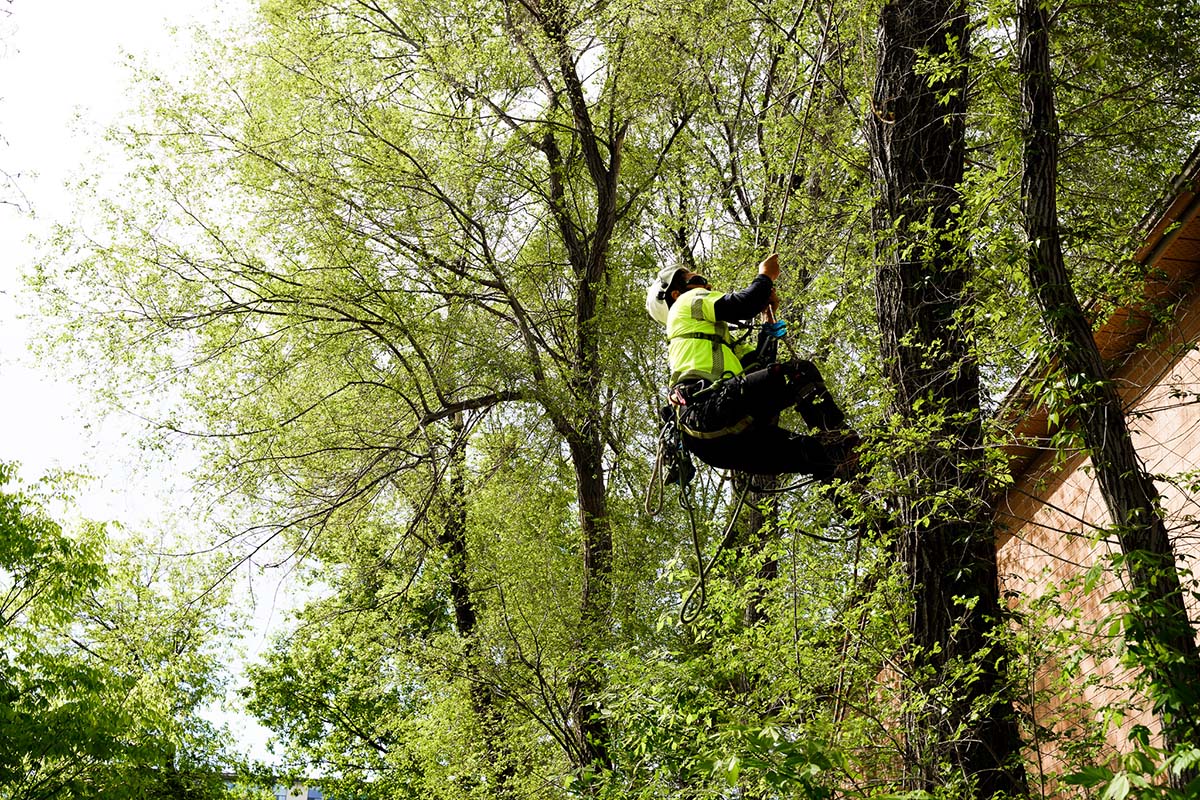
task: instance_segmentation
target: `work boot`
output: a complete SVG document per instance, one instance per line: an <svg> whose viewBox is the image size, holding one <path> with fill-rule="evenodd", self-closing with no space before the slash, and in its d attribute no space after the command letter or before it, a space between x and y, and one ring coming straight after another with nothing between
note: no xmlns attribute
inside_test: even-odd
<svg viewBox="0 0 1200 800"><path fill-rule="evenodd" d="M849 430L829 431L818 434L820 441L832 460L836 465L830 479L857 484L860 470L859 455L859 447L862 441L860 436L856 432Z"/></svg>

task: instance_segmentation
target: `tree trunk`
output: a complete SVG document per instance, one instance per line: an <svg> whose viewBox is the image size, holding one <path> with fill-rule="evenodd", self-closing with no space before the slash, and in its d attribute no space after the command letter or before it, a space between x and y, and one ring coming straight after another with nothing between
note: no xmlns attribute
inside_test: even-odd
<svg viewBox="0 0 1200 800"><path fill-rule="evenodd" d="M617 191L625 129L609 117L610 131L597 132L568 40L570 17L566 5L557 1L525 6L551 45L557 70L563 82L563 95L574 123L572 149L580 155L595 194L595 211L589 225L573 219L565 193L566 166L553 130L545 132L539 148L547 160L550 207L575 279L573 330L575 337L574 362L565 378L573 407L547 409L567 443L575 476L580 523L583 576L581 595L581 628L578 639L579 661L570 685L570 708L574 737L572 757L581 762L577 766L610 766L607 731L597 701L602 684L601 652L610 638L612 529L608 513L604 462L601 344L598 316L601 311L600 291L607 281L608 251L618 220Z"/></svg>
<svg viewBox="0 0 1200 800"><path fill-rule="evenodd" d="M878 34L878 68L868 133L877 202L873 221L878 237L876 296L885 370L895 393L892 410L898 428L923 432L915 444L895 448L899 481L895 547L912 589L910 681L918 699L905 719L911 787L932 790L941 783L947 766L975 784L978 796L1025 792L1018 731L1001 679L1000 656L988 635L1000 621L996 558L984 463L979 370L969 347L966 283L969 273L966 244L957 240L958 186L963 176L966 97L967 11L962 0L893 0L882 9ZM979 672L975 680L950 684L950 669L970 659ZM920 67L941 63L936 84Z"/></svg>
<svg viewBox="0 0 1200 800"><path fill-rule="evenodd" d="M611 571L613 547L611 521L608 514L606 481L604 472L603 407L601 400L601 344L597 319L599 311L598 295L607 267L607 250L615 223L615 195L620 137L616 138L610 166L591 172L598 196L598 210L590 249L580 244L567 252L576 277L575 327L576 341L574 369L569 379L575 409L567 438L576 483L582 539L583 575L580 644L582 658L578 676L572 687L572 706L579 749L588 763L609 766L608 735L596 702L602 682L599 653L608 641L612 603ZM588 129L588 138L595 148L594 134Z"/></svg>
<svg viewBox="0 0 1200 800"><path fill-rule="evenodd" d="M460 441L463 434L463 416L461 412L453 416L450 427L453 435L448 473L447 517L438 537L447 561L450 597L457 631L462 641L472 708L481 730L488 766L495 778L492 794L498 800L513 797L511 783L516 773L515 765L504 741L502 718L493 686L480 671L475 662L477 612L471 595L467 525L465 474L466 449Z"/></svg>
<svg viewBox="0 0 1200 800"><path fill-rule="evenodd" d="M1072 421L1078 425L1095 470L1101 492L1119 540L1133 592L1131 610L1134 623L1125 636L1149 678L1150 694L1161 720L1167 747L1193 742L1200 731L1197 720L1199 696L1195 684L1200 667L1194 631L1188 618L1175 557L1163 517L1160 494L1136 453L1119 394L1105 367L1090 325L1070 281L1063 257L1057 212L1058 126L1050 64L1049 23L1045 9L1037 0L1019 0L1018 31L1024 150L1022 201L1028 244L1028 274L1051 338L1052 350L1071 390Z"/></svg>
<svg viewBox="0 0 1200 800"><path fill-rule="evenodd" d="M612 544L611 523L607 514L606 492L602 460L602 445L598 436L571 441L570 447L576 478L583 546L583 578L580 639L581 663L571 687L571 703L578 750L587 764L609 765L608 732L600 715L596 700L601 686L601 665L598 656L606 642L609 624L608 613L611 606L611 566Z"/></svg>

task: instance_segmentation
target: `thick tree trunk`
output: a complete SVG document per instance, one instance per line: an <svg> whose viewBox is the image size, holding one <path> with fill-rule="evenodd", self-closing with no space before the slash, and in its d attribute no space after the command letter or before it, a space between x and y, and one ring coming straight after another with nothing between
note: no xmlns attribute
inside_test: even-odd
<svg viewBox="0 0 1200 800"><path fill-rule="evenodd" d="M877 199L874 222L879 238L876 296L886 373L894 390L893 412L897 427L921 433L916 443L896 450L898 475L896 548L912 589L910 680L919 702L906 720L912 787L931 790L943 781L947 766L975 784L978 796L1025 792L1019 735L1000 675L1000 656L988 634L1000 621L996 558L984 463L978 367L970 351L966 289L969 265L955 215L964 166L967 12L962 0L893 0L882 9L878 34L878 69L868 133ZM968 660L979 670L975 680L951 682L950 669ZM921 67L934 64L946 69L936 83Z"/></svg>
<svg viewBox="0 0 1200 800"><path fill-rule="evenodd" d="M568 40L570 16L566 5L557 1L525 6L550 43L563 88L562 94L574 123L572 151L579 153L595 193L595 212L590 224L580 224L572 215L565 198L565 164L553 131L546 132L539 147L549 163L549 203L575 279L574 334L576 338L573 366L566 378L573 407L551 409L551 415L568 445L575 478L580 521L583 580L581 595L581 628L578 639L579 661L570 685L570 708L574 738L571 756L581 766L609 767L608 735L597 701L602 685L602 670L599 655L610 639L612 528L608 513L604 462L601 344L598 317L601 310L600 292L607 280L607 252L618 221L617 192L624 132L623 126L599 135L591 114Z"/></svg>
<svg viewBox="0 0 1200 800"><path fill-rule="evenodd" d="M611 567L612 545L611 523L608 517L606 491L602 460L602 444L597 437L569 443L575 470L583 544L584 583L582 588L580 646L582 660L571 686L571 704L578 751L586 764L609 765L608 732L599 713L597 699L601 686L600 652L607 643L611 602Z"/></svg>
<svg viewBox="0 0 1200 800"><path fill-rule="evenodd" d="M608 735L596 702L602 684L599 653L608 642L612 604L611 570L613 544L611 522L608 513L606 480L604 472L603 409L601 398L601 343L597 320L601 282L607 268L606 252L615 223L615 187L619 158L614 151L611 167L592 174L600 202L590 249L582 246L567 253L576 276L575 330L576 340L574 369L569 381L576 408L572 410L575 420L567 437L576 483L582 538L583 576L580 643L582 658L578 678L572 685L572 706L579 749L587 763L609 766Z"/></svg>
<svg viewBox="0 0 1200 800"><path fill-rule="evenodd" d="M1019 0L1018 11L1019 70L1023 116L1024 160L1022 199L1028 246L1028 274L1052 340L1053 352L1072 390L1072 421L1079 426L1125 558L1125 565L1136 597L1131 603L1136 629L1126 632L1135 653L1148 656L1142 664L1150 678L1151 691L1169 747L1190 742L1199 734L1196 678L1200 673L1195 633L1188 619L1175 558L1162 513L1160 493L1136 454L1119 394L1111 380L1065 266L1057 215L1058 127L1050 65L1049 24L1045 9L1038 0Z"/></svg>

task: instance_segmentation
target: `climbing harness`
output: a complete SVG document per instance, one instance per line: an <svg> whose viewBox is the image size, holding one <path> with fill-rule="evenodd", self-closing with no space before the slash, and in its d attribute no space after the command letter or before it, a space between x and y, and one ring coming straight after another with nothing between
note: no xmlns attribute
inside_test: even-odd
<svg viewBox="0 0 1200 800"><path fill-rule="evenodd" d="M710 558L705 558L691 490L691 483L696 473L695 467L682 441L681 410L686 400L681 396L672 398L672 404L662 410L663 424L660 433L654 470L645 498L645 510L650 515L657 515L664 508L666 484L673 483L679 487L678 504L687 514L694 555L696 560L697 578L680 607L679 620L681 624L691 625L698 619L707 601L707 580L710 570L733 541L737 521L750 491L765 495L783 494L818 482L816 478L804 477L786 486L772 488L757 486L747 478L737 497L716 549ZM845 537L830 537L808 531L797 531L806 537L829 543L844 543L857 539L859 534L853 533Z"/></svg>
<svg viewBox="0 0 1200 800"><path fill-rule="evenodd" d="M739 392L739 377L727 371L716 381L695 381L688 385L676 385L668 396L675 411L677 428L680 432L695 440L712 440L741 433L749 429L754 423L754 417L748 414L730 421L718 428L709 428L699 429L686 423L684 417L687 406L697 402L720 402L721 393L728 391Z"/></svg>
<svg viewBox="0 0 1200 800"><path fill-rule="evenodd" d="M690 453L684 448L678 418L677 406L672 405L663 408L661 412L663 423L659 433L655 466L645 495L644 506L646 513L651 516L655 516L663 510L666 483L678 484L681 494L688 491L688 487L696 472Z"/></svg>

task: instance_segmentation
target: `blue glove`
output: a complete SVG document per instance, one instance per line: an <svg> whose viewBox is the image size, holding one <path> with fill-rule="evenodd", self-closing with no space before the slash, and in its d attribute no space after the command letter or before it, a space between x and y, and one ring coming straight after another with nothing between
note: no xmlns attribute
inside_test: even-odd
<svg viewBox="0 0 1200 800"><path fill-rule="evenodd" d="M778 339L785 337L787 333L787 325L786 320L778 320L763 324L763 331L772 337Z"/></svg>

